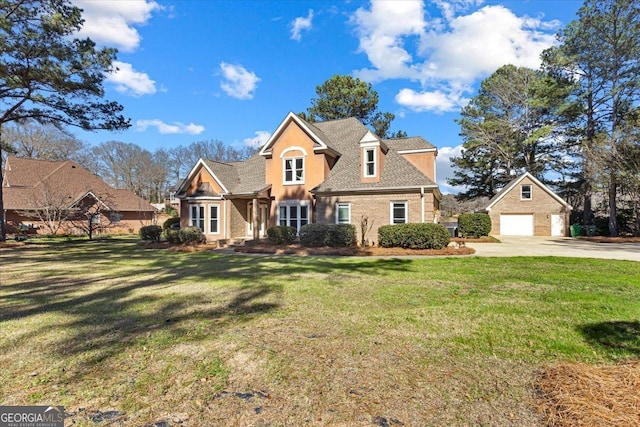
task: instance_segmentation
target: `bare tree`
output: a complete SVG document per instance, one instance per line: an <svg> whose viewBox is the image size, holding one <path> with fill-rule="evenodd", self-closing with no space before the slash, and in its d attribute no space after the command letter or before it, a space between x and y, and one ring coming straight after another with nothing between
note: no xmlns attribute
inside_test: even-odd
<svg viewBox="0 0 640 427"><path fill-rule="evenodd" d="M68 221L74 216L75 212L70 209L70 198L66 191L56 190L46 183L42 183L35 188L35 192L33 196L29 201L30 208L18 212L23 216L36 220L45 226L49 234L55 235L63 224Z"/></svg>
<svg viewBox="0 0 640 427"><path fill-rule="evenodd" d="M43 160L58 161L62 161L72 159L77 159L77 154L81 152L84 147L84 143L68 132L49 124L42 125L34 121L26 121L28 122L15 124L5 127L3 133L3 137L7 144L11 147L14 154L19 157L31 158Z"/></svg>

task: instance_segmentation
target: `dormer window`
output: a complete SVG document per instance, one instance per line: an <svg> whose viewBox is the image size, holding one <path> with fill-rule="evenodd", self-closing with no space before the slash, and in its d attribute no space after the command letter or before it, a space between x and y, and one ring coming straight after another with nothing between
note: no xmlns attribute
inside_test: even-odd
<svg viewBox="0 0 640 427"><path fill-rule="evenodd" d="M364 167L363 176L368 178L370 177L374 177L377 175L376 172L376 148L368 148L364 150L364 160L363 165Z"/></svg>
<svg viewBox="0 0 640 427"><path fill-rule="evenodd" d="M284 184L304 184L304 157L290 157L283 159L284 165Z"/></svg>

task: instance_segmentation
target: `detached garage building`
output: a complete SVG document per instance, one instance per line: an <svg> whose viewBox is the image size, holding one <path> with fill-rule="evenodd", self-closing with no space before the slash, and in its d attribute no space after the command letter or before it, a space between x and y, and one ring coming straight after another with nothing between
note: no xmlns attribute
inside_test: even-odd
<svg viewBox="0 0 640 427"><path fill-rule="evenodd" d="M492 224L491 235L536 236L567 236L569 227L569 215L571 206L532 175L527 172L513 180L492 198L485 209L490 216Z"/></svg>

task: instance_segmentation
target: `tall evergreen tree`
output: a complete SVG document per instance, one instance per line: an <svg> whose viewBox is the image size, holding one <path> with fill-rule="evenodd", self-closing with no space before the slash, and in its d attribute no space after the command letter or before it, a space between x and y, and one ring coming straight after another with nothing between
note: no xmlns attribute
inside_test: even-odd
<svg viewBox="0 0 640 427"><path fill-rule="evenodd" d="M451 159L454 171L454 177L448 180L450 185L464 186L468 189L458 194L460 199L484 196L491 197L502 187L517 175L526 170L541 179L552 163L557 145L552 137L553 121L552 106L558 103L559 93L541 89L550 85L542 73L526 68L505 65L483 81L479 92L461 112L461 118L457 121L460 125L464 151L460 157ZM555 100L542 99L543 96Z"/></svg>
<svg viewBox="0 0 640 427"><path fill-rule="evenodd" d="M117 103L103 100L103 82L105 74L113 71L112 64L116 57L116 50L107 48L97 49L95 43L89 39L74 38L74 34L81 28L83 22L80 9L72 5L66 0L0 0L0 103L0 132L3 125L10 122L20 122L30 119L45 124L76 126L87 130L96 129L116 130L130 127L129 120L120 114L123 107ZM2 200L2 190L0 185L0 240L6 240L4 210Z"/></svg>
<svg viewBox="0 0 640 427"><path fill-rule="evenodd" d="M387 112L380 112L377 108L379 99L378 94L369 83L347 75L335 75L316 88L317 98L311 99L311 104L306 113L299 113L300 117L311 122L329 120L333 120L354 117L360 120L364 124L371 127L375 134L383 138L394 137L403 137L407 134L401 130L395 133L389 133L391 123L395 118L394 114Z"/></svg>
<svg viewBox="0 0 640 427"><path fill-rule="evenodd" d="M590 193L597 177L606 177L608 190L609 232L612 236L618 236L617 209L617 195L620 182L617 158L618 147L623 136L624 123L630 112L640 99L640 3L636 0L586 0L578 13L578 19L569 24L559 35L560 46L546 55L545 60L547 67L557 72L561 72L578 82L573 96L581 102L582 114L576 117L577 129L582 128L583 178L585 185L585 223L590 209ZM601 174L597 169L598 160L602 160L603 169Z"/></svg>

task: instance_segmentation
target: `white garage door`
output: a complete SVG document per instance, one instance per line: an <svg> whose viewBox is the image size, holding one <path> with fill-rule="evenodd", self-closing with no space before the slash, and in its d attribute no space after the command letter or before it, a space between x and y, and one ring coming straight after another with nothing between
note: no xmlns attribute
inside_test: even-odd
<svg viewBox="0 0 640 427"><path fill-rule="evenodd" d="M500 216L500 235L526 236L534 236L534 223L532 214L505 214Z"/></svg>

